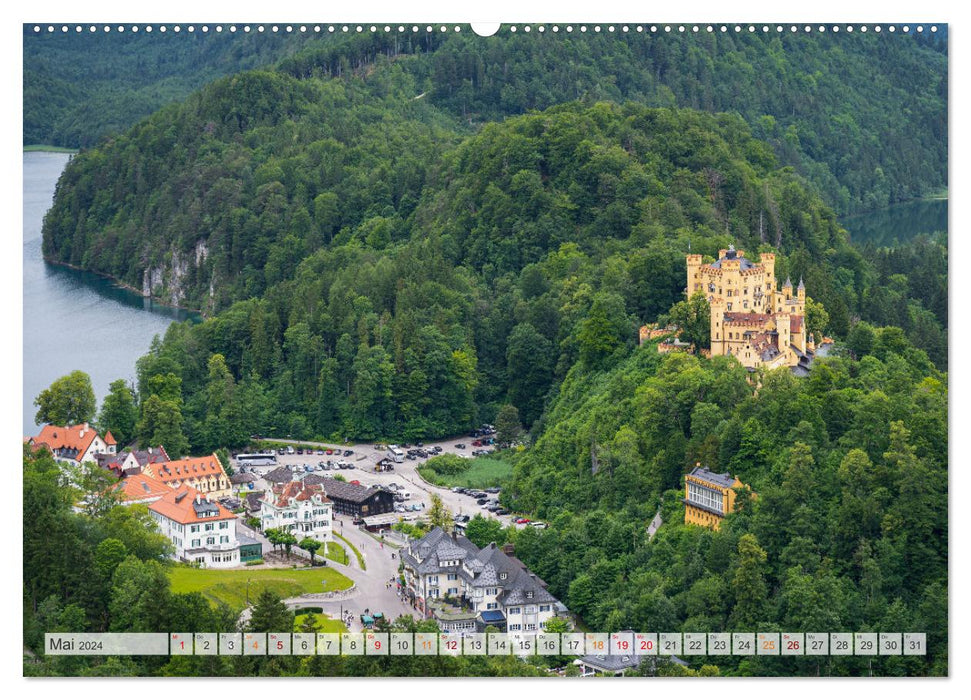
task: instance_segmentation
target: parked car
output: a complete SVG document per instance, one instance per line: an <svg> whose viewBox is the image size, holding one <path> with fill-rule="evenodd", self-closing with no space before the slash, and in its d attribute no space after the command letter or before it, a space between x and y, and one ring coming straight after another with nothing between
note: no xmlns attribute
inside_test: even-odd
<svg viewBox="0 0 971 700"><path fill-rule="evenodd" d="M327 449L326 452L327 455L333 455L334 453L335 452L331 449Z"/></svg>
<svg viewBox="0 0 971 700"><path fill-rule="evenodd" d="M529 518L520 517L522 518L517 518L515 521L516 524L528 524L531 522Z"/></svg>
<svg viewBox="0 0 971 700"><path fill-rule="evenodd" d="M457 487L452 487L452 492L457 493L463 492L462 491L461 487L459 487L455 486Z"/></svg>
<svg viewBox="0 0 971 700"><path fill-rule="evenodd" d="M477 505L481 506L485 506L488 502L488 499L484 498L479 498L477 501Z"/></svg>
<svg viewBox="0 0 971 700"><path fill-rule="evenodd" d="M360 481L358 480L353 480L348 483L355 485L361 485Z"/></svg>
<svg viewBox="0 0 971 700"><path fill-rule="evenodd" d="M537 521L530 523L530 527L531 526L538 529L545 529L547 526L546 522Z"/></svg>
<svg viewBox="0 0 971 700"><path fill-rule="evenodd" d="M287 446L286 449L287 454L293 455L295 452L294 448L291 446Z"/></svg>
<svg viewBox="0 0 971 700"><path fill-rule="evenodd" d="M324 453L323 449L319 449L315 451L317 455L324 455Z"/></svg>
<svg viewBox="0 0 971 700"><path fill-rule="evenodd" d="M400 504L395 506L394 510L396 511L394 512L402 513L407 512L407 508L403 505Z"/></svg>
<svg viewBox="0 0 971 700"><path fill-rule="evenodd" d="M353 454L353 450L348 449L343 452L343 456L347 457L352 455Z"/></svg>
<svg viewBox="0 0 971 700"><path fill-rule="evenodd" d="M493 494L497 494L500 493L500 488L498 487L490 487L483 490L487 493Z"/></svg>
<svg viewBox="0 0 971 700"><path fill-rule="evenodd" d="M494 513L500 509L502 507L497 504L494 503L487 506L486 505L486 510L487 510Z"/></svg>
<svg viewBox="0 0 971 700"><path fill-rule="evenodd" d="M462 443L459 443L454 446L458 449L466 449L466 445Z"/></svg>
<svg viewBox="0 0 971 700"><path fill-rule="evenodd" d="M415 443L415 447L420 448L424 446L423 442L419 441Z"/></svg>

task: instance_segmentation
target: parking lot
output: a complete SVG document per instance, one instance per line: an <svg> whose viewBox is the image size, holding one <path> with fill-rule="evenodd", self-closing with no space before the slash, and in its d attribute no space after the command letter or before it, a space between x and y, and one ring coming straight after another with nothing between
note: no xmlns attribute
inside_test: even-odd
<svg viewBox="0 0 971 700"><path fill-rule="evenodd" d="M244 468L260 475L280 466L286 466L303 471L309 467L314 474L331 477L340 474L349 482L356 481L365 486L377 484L402 492L407 492L409 497L398 503L409 508L406 512L399 511L403 517L419 515L430 506L430 493L437 493L454 515L473 516L477 514L498 519L505 525L513 524L516 516L512 514L497 516L486 509L490 502L480 505L475 497L425 482L417 473L417 468L431 457L411 459L392 464L392 471L375 471L377 464L388 456L388 449L377 449L375 444L362 443L339 446L314 443L303 443L315 445L312 452L275 454L277 462L274 466ZM450 453L469 458L473 457L473 452L486 448L472 445L476 438L464 436L445 440L425 443L423 447L426 452L436 447L440 448L440 454ZM321 461L326 465L328 459L333 464L331 469L317 468ZM337 462L346 462L350 469L337 468ZM488 494L490 501L499 498L497 493ZM285 448L287 441L272 440ZM327 456L326 449L332 449L335 453ZM352 455L343 456L348 449ZM234 469L239 467L234 460ZM408 448L401 447L406 453Z"/></svg>

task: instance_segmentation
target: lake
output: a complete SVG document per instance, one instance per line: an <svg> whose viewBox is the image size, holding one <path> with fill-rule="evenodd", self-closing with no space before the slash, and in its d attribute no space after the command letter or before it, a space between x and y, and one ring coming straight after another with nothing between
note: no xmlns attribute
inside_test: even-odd
<svg viewBox="0 0 971 700"><path fill-rule="evenodd" d="M44 215L51 205L56 183L71 155L62 153L23 152L23 159L23 422L24 435L36 434L34 398L56 379L76 369L82 370L90 376L99 403L107 393L110 382L119 378L135 380L135 360L147 352L154 335L163 334L172 321L194 317L191 313L156 304L99 276L44 263L41 252L41 232Z"/></svg>
<svg viewBox="0 0 971 700"><path fill-rule="evenodd" d="M899 204L880 210L847 217L840 222L849 233L851 242L857 245L863 245L868 242L880 247L889 247L906 242L921 234L929 234L948 230L948 199L924 199Z"/></svg>

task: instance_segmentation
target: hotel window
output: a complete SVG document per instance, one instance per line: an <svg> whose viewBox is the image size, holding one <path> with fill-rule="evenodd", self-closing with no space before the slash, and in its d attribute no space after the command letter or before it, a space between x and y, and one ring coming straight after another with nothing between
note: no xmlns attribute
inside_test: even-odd
<svg viewBox="0 0 971 700"><path fill-rule="evenodd" d="M497 593L497 589L495 588L487 588L486 590L486 594L489 595L496 595Z"/></svg>
<svg viewBox="0 0 971 700"><path fill-rule="evenodd" d="M200 546L200 539L195 539L191 540L191 545L194 549L195 548Z"/></svg>
<svg viewBox="0 0 971 700"><path fill-rule="evenodd" d="M732 310L732 303L728 302L730 303L727 303L727 310L730 311Z"/></svg>
<svg viewBox="0 0 971 700"><path fill-rule="evenodd" d="M219 523L219 529L226 529L230 526L229 525L228 521L223 521Z"/></svg>
<svg viewBox="0 0 971 700"><path fill-rule="evenodd" d="M523 627L519 624L509 625L509 630L512 631L520 631Z"/></svg>
<svg viewBox="0 0 971 700"><path fill-rule="evenodd" d="M539 608L539 612L548 612L552 609L550 605L540 605Z"/></svg>
<svg viewBox="0 0 971 700"><path fill-rule="evenodd" d="M498 604L496 603L489 603L485 606L487 610L494 610L498 608Z"/></svg>
<svg viewBox="0 0 971 700"><path fill-rule="evenodd" d="M723 501L721 493L713 489L707 488L690 480L688 483L688 500L693 503L709 509L719 513L723 513Z"/></svg>
<svg viewBox="0 0 971 700"><path fill-rule="evenodd" d="M530 623L526 624L525 628L527 631L531 631L536 630L536 624L534 623Z"/></svg>
<svg viewBox="0 0 971 700"><path fill-rule="evenodd" d="M513 607L508 609L508 614L513 615L517 615L521 613L521 609L518 607Z"/></svg>
<svg viewBox="0 0 971 700"><path fill-rule="evenodd" d="M206 540L207 545L211 545L215 544L215 538L213 537L208 537Z"/></svg>

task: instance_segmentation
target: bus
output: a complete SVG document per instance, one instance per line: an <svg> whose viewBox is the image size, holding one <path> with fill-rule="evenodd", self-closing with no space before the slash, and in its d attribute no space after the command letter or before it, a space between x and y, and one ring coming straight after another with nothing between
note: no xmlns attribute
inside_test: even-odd
<svg viewBox="0 0 971 700"><path fill-rule="evenodd" d="M255 453L253 454L241 454L237 455L236 459L239 466L272 466L277 464L277 456L271 453Z"/></svg>
<svg viewBox="0 0 971 700"><path fill-rule="evenodd" d="M395 445L391 445L388 450L387 457L396 463L403 463L405 455L403 451Z"/></svg>

